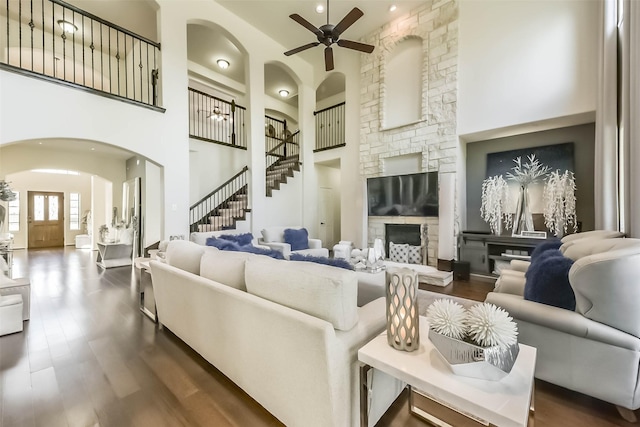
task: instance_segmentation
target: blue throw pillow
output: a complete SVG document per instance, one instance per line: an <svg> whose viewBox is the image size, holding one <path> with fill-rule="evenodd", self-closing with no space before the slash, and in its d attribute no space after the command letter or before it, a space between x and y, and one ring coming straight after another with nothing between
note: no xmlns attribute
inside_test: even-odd
<svg viewBox="0 0 640 427"><path fill-rule="evenodd" d="M524 299L574 311L576 306L575 295L569 281L569 271L574 261L562 255L560 251L556 249L550 249L543 252L530 266L525 274L526 280L524 292Z"/></svg>
<svg viewBox="0 0 640 427"><path fill-rule="evenodd" d="M331 266L350 270L354 269L352 265L347 261L343 259L334 259L322 257L317 257L293 253L289 256L291 261L301 261L312 262Z"/></svg>
<svg viewBox="0 0 640 427"><path fill-rule="evenodd" d="M275 250L263 248L256 247L251 245L240 246L239 250L243 252L247 252L255 254L264 255L271 257L275 259L284 259L282 252Z"/></svg>
<svg viewBox="0 0 640 427"><path fill-rule="evenodd" d="M290 244L292 252L293 251L309 249L308 232L305 228L299 229L284 229L284 242Z"/></svg>
<svg viewBox="0 0 640 427"><path fill-rule="evenodd" d="M560 239L553 238L553 239L546 240L537 245L534 249L531 254L531 262L534 262L539 255L546 251L550 249L559 249L562 244Z"/></svg>
<svg viewBox="0 0 640 427"><path fill-rule="evenodd" d="M251 244L254 236L250 233L244 233L242 234L228 234L220 235L219 238L234 242L241 246L245 246Z"/></svg>
<svg viewBox="0 0 640 427"><path fill-rule="evenodd" d="M238 251L240 246L236 243L225 239L211 237L206 239L206 245L215 247L221 250L234 251Z"/></svg>

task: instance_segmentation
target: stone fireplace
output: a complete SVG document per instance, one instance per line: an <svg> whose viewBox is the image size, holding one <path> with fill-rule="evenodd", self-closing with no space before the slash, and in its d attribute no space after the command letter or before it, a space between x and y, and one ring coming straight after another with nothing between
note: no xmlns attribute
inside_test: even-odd
<svg viewBox="0 0 640 427"><path fill-rule="evenodd" d="M372 247L376 238L382 239L385 243L386 256L388 257L388 243L387 230L390 225L392 230L391 239L394 243L408 243L414 245L419 245L423 247L422 256L423 264L431 265L435 267L437 263L438 235L438 217L404 217L391 216L387 217L369 217L368 222L368 247ZM397 231L401 236L406 236L405 241L397 241L392 239L398 239L394 235Z"/></svg>
<svg viewBox="0 0 640 427"><path fill-rule="evenodd" d="M427 253L425 249L428 244L428 235L427 237L428 227L426 224L385 224L385 254L389 255L389 241L398 244L403 244L405 243L414 246L420 246L423 264L426 264L425 260Z"/></svg>

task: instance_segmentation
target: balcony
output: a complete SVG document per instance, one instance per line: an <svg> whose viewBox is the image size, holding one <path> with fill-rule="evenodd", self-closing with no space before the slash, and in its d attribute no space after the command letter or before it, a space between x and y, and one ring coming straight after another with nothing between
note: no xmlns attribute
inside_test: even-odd
<svg viewBox="0 0 640 427"><path fill-rule="evenodd" d="M69 86L159 111L165 111L159 104L158 93L160 44L145 38L64 2L59 0L8 0L0 6L0 32L6 40L2 40L3 47L0 51L0 69L15 72Z"/></svg>

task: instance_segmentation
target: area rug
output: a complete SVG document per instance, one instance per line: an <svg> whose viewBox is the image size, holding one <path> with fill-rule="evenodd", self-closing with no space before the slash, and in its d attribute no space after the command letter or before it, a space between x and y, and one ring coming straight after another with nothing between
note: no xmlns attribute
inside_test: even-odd
<svg viewBox="0 0 640 427"><path fill-rule="evenodd" d="M423 290L419 289L418 292L418 303L419 315L426 315L426 312L429 305L438 299L447 298L459 303L466 308L479 303L478 301L471 300L440 293Z"/></svg>

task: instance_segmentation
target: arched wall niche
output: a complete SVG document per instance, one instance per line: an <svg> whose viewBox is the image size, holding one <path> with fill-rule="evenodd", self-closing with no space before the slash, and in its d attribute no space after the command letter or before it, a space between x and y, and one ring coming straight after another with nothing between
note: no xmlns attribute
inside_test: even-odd
<svg viewBox="0 0 640 427"><path fill-rule="evenodd" d="M389 49L383 62L382 75L383 84L381 86L383 105L381 121L383 129L390 129L414 123L423 120L424 114L423 87L427 80L424 74L426 56L424 52L423 39L417 36L406 36Z"/></svg>

